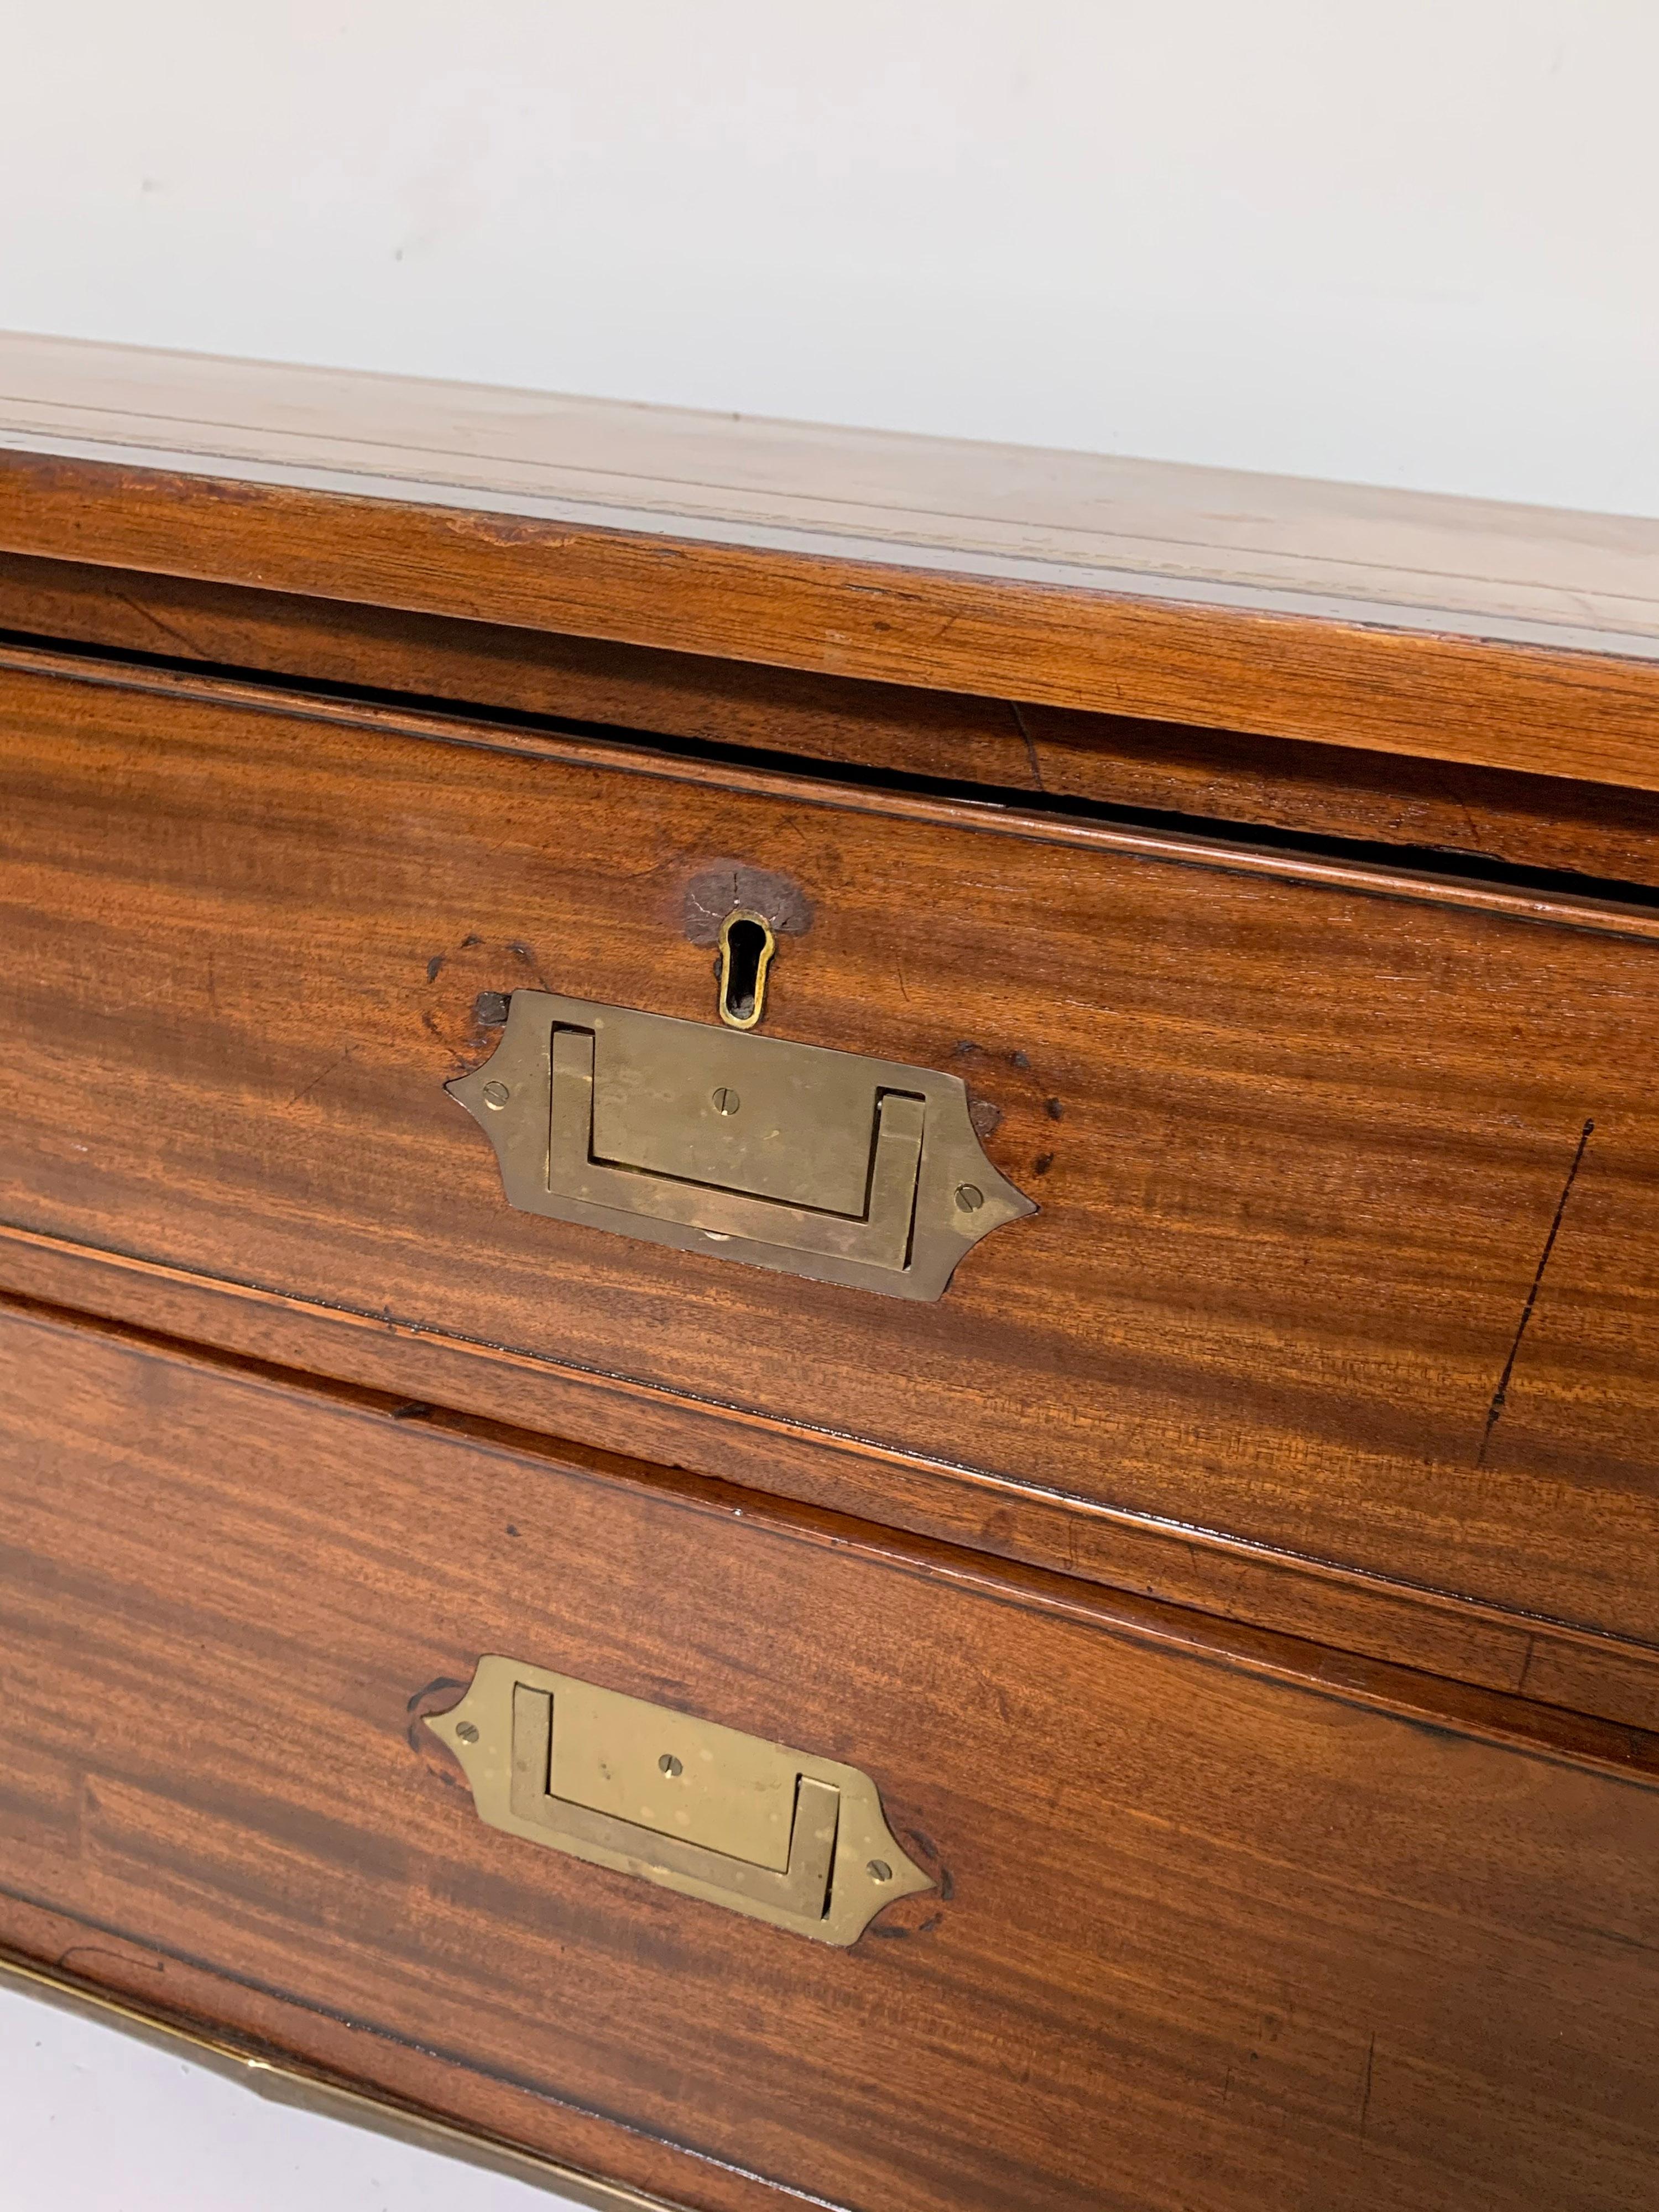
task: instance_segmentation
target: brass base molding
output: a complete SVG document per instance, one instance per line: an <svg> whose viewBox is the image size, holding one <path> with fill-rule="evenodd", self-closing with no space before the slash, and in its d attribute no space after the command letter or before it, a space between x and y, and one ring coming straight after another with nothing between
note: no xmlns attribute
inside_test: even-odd
<svg viewBox="0 0 1659 2212"><path fill-rule="evenodd" d="M102 1992L70 1976L0 1952L0 1986L122 2033L173 2057L203 2067L270 2102L294 2107L510 2178L595 2212L684 2212L671 2201L605 2181L297 2066L183 2026L164 2014Z"/></svg>

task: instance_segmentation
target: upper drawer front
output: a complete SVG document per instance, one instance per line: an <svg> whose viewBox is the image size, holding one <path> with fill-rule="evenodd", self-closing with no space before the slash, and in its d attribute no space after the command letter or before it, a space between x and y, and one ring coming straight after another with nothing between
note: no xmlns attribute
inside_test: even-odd
<svg viewBox="0 0 1659 2212"><path fill-rule="evenodd" d="M446 2061L445 2109L637 2181L664 2141L696 2152L662 2186L705 2212L805 2203L890 2212L1633 2212L1659 2189L1659 1790L1175 1651L987 1577L976 1589L873 1532L750 1508L297 1390L67 1327L0 1316L0 1675L6 1686L0 1942L24 1941L40 1907L80 1922L52 1939L75 1970L413 2094L412 2057ZM920 1887L823 1941L630 1874L604 1843L622 1819L662 1832L705 1750L726 1790L688 1796L691 1851L737 1856L753 1894L777 1893L785 1854L726 1818L733 1789L766 1809L765 1746L788 1747L784 1779L823 1778L840 1798L829 1911L837 1911L860 1777L896 1840L859 1844ZM482 1655L522 1662L531 1693L554 1690L532 1794L591 1839L588 1858L537 1841L536 1814L487 1825L428 1711L477 1772L493 1748L478 1693L456 1705ZM616 1716L645 1708L662 1732L630 1744ZM797 1911L824 1911L823 1869Z"/></svg>
<svg viewBox="0 0 1659 2212"><path fill-rule="evenodd" d="M439 743L386 714L11 671L0 680L7 1112L0 1120L0 1214L27 1229L695 1395L1073 1495L1593 1627L1659 1638L1659 951L1643 927L1568 927L1449 896L1390 896L1291 865L1257 870L1103 830L1011 834L987 813L911 811L551 740ZM477 1006L516 988L717 1028L707 896L687 893L718 864L787 878L795 904L772 969L763 1033L957 1080L992 1169L1041 1205L969 1248L942 1299L906 1302L510 1207L489 1144L446 1085L483 1064L501 1041Z"/></svg>

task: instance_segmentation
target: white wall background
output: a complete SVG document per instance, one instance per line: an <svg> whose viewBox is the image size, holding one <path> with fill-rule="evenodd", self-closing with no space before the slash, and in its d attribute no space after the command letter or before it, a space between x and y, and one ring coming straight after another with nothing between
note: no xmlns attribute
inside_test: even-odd
<svg viewBox="0 0 1659 2212"><path fill-rule="evenodd" d="M1659 4L1649 0L8 0L0 16L0 327L1096 449L1659 515ZM500 2211L532 2193L255 2104L209 2075L14 1999L0 2005L0 2103L11 2203L71 2212L236 2205L238 2212Z"/></svg>
<svg viewBox="0 0 1659 2212"><path fill-rule="evenodd" d="M0 1986L0 2201L9 2212L578 2212L563 2197L332 2119L266 2101L234 2081L108 2027Z"/></svg>
<svg viewBox="0 0 1659 2212"><path fill-rule="evenodd" d="M1279 470L1626 511L1659 513L1659 10L1652 0L7 0L0 53L0 326Z"/></svg>

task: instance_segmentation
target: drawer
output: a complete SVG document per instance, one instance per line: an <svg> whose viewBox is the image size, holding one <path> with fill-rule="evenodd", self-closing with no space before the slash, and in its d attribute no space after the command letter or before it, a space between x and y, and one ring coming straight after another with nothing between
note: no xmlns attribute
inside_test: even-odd
<svg viewBox="0 0 1659 2212"><path fill-rule="evenodd" d="M1659 1794L1644 1780L1341 1698L1107 1617L1076 1584L974 1569L964 1554L615 1462L15 1309L0 1316L0 1638L9 1754L0 1802L0 1940L149 2008L192 2015L464 2125L711 2212L807 2201L877 2212L1261 2212L1630 2211L1659 2185ZM708 1723L799 1754L802 1770L864 1776L919 1887L831 1943L489 1825L429 1714L451 1712L486 1654L643 1704L676 1729Z"/></svg>
<svg viewBox="0 0 1659 2212"><path fill-rule="evenodd" d="M229 587L180 576L0 553L0 629L143 654L166 651L207 666L258 669L268 676L444 700L840 765L847 775L900 774L1013 793L1024 792L1332 839L1361 840L1651 886L1659 881L1659 793L1554 775L1518 774L1332 743L1312 745L1232 731L1005 701L482 623L445 621L383 606Z"/></svg>
<svg viewBox="0 0 1659 2212"><path fill-rule="evenodd" d="M1439 884L1327 860L784 775L542 732L13 653L0 681L9 1111L0 1129L0 1211L10 1230L193 1285L285 1301L480 1363L459 1402L491 1409L502 1376L534 1370L776 1443L775 1486L811 1492L789 1455L803 1442L859 1468L874 1513L917 1470L973 1498L978 1541L1026 1503L1197 1539L1223 1536L1272 1559L1478 1603L1537 1628L1646 1646L1659 1638L1659 915L1483 881ZM988 1168L1040 1208L967 1245L943 1296L902 1300L509 1206L486 1133L446 1089L491 1059L507 1005L528 994L696 1024L710 1044L817 1047L958 1083ZM783 902L759 1042L719 1027L710 936L722 883Z"/></svg>

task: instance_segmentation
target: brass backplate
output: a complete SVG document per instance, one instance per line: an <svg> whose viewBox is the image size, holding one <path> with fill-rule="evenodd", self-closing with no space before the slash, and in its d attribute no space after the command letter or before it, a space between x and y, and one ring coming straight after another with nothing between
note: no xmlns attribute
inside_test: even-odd
<svg viewBox="0 0 1659 2212"><path fill-rule="evenodd" d="M965 1086L957 1075L543 992L516 991L497 1050L485 1065L446 1086L483 1127L496 1151L508 1203L523 1210L830 1282L916 1299L939 1299L960 1258L992 1229L1037 1209L991 1164L970 1122Z"/></svg>
<svg viewBox="0 0 1659 2212"><path fill-rule="evenodd" d="M462 1763L481 1819L502 1831L836 1946L853 1944L878 1910L896 1898L932 1888L932 1881L901 1850L886 1823L874 1782L860 1770L501 1656L482 1656L464 1700L426 1723Z"/></svg>

